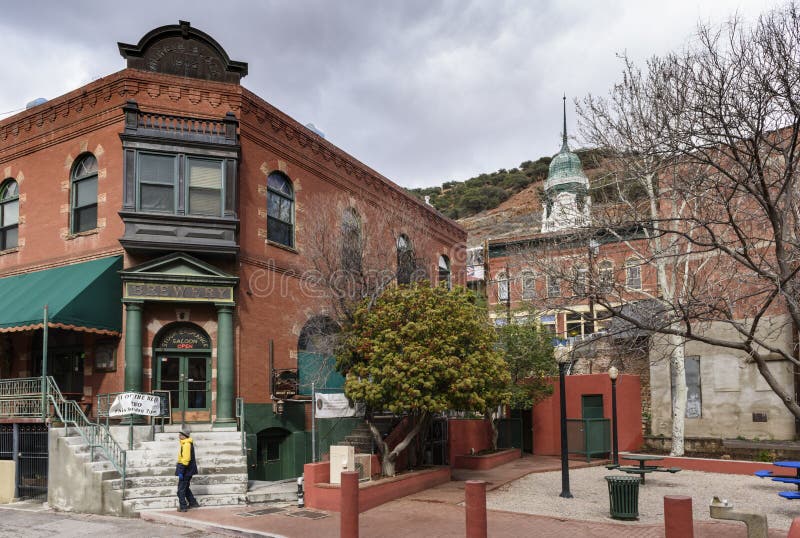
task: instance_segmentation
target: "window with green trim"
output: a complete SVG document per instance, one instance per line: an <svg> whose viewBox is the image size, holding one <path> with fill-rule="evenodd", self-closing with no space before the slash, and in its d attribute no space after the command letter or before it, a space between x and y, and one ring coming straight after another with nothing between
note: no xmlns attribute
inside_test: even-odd
<svg viewBox="0 0 800 538"><path fill-rule="evenodd" d="M79 158L74 164L71 175L71 233L78 233L88 231L97 228L98 206L98 167L96 158L91 154L86 154Z"/></svg>
<svg viewBox="0 0 800 538"><path fill-rule="evenodd" d="M224 161L220 159L201 158L181 154L177 155L141 152L138 154L137 177L137 207L139 211L172 214L185 214L195 216L222 217L223 212L224 182Z"/></svg>
<svg viewBox="0 0 800 538"><path fill-rule="evenodd" d="M267 237L269 241L290 247L294 247L294 192L291 182L287 176L280 172L272 172L267 179L268 194L267 207Z"/></svg>
<svg viewBox="0 0 800 538"><path fill-rule="evenodd" d="M18 247L19 202L19 194L17 182L12 179L6 179L0 186L0 250L6 250Z"/></svg>

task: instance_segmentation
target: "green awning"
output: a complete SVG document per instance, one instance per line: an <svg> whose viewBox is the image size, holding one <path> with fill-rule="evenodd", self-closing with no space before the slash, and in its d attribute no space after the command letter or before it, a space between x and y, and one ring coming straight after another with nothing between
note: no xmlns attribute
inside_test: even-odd
<svg viewBox="0 0 800 538"><path fill-rule="evenodd" d="M122 256L115 256L97 260L12 276L0 279L0 332L31 330L43 327L43 309L47 304L49 313L49 327L108 334L120 334L122 317L122 287L119 272L122 268Z"/></svg>

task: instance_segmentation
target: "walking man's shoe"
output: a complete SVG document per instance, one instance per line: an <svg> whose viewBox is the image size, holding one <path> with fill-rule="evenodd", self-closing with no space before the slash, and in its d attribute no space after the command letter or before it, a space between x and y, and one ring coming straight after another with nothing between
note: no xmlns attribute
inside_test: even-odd
<svg viewBox="0 0 800 538"><path fill-rule="evenodd" d="M179 512L187 512L188 510L188 509L184 507L180 507L176 510Z"/></svg>
<svg viewBox="0 0 800 538"><path fill-rule="evenodd" d="M189 504L189 508L199 508L200 506L200 504L196 502Z"/></svg>

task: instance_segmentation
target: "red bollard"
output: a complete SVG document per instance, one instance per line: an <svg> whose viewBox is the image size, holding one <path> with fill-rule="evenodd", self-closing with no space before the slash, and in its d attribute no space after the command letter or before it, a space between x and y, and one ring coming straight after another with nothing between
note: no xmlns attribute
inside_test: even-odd
<svg viewBox="0 0 800 538"><path fill-rule="evenodd" d="M340 502L340 538L359 538L359 473L355 471L347 471L341 473Z"/></svg>
<svg viewBox="0 0 800 538"><path fill-rule="evenodd" d="M665 538L693 538L692 498L688 496L664 496L664 512Z"/></svg>
<svg viewBox="0 0 800 538"><path fill-rule="evenodd" d="M465 492L466 516L466 538L487 538L486 488L486 481L475 481L471 480L466 482Z"/></svg>
<svg viewBox="0 0 800 538"><path fill-rule="evenodd" d="M800 517L794 518L789 530L787 538L800 538Z"/></svg>

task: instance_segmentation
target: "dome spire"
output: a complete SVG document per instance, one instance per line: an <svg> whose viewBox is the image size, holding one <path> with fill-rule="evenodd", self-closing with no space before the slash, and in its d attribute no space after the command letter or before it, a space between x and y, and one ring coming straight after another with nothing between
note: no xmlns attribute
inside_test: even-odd
<svg viewBox="0 0 800 538"><path fill-rule="evenodd" d="M561 151L568 151L567 134L566 110L566 96L564 93L563 100L563 129L562 146Z"/></svg>

